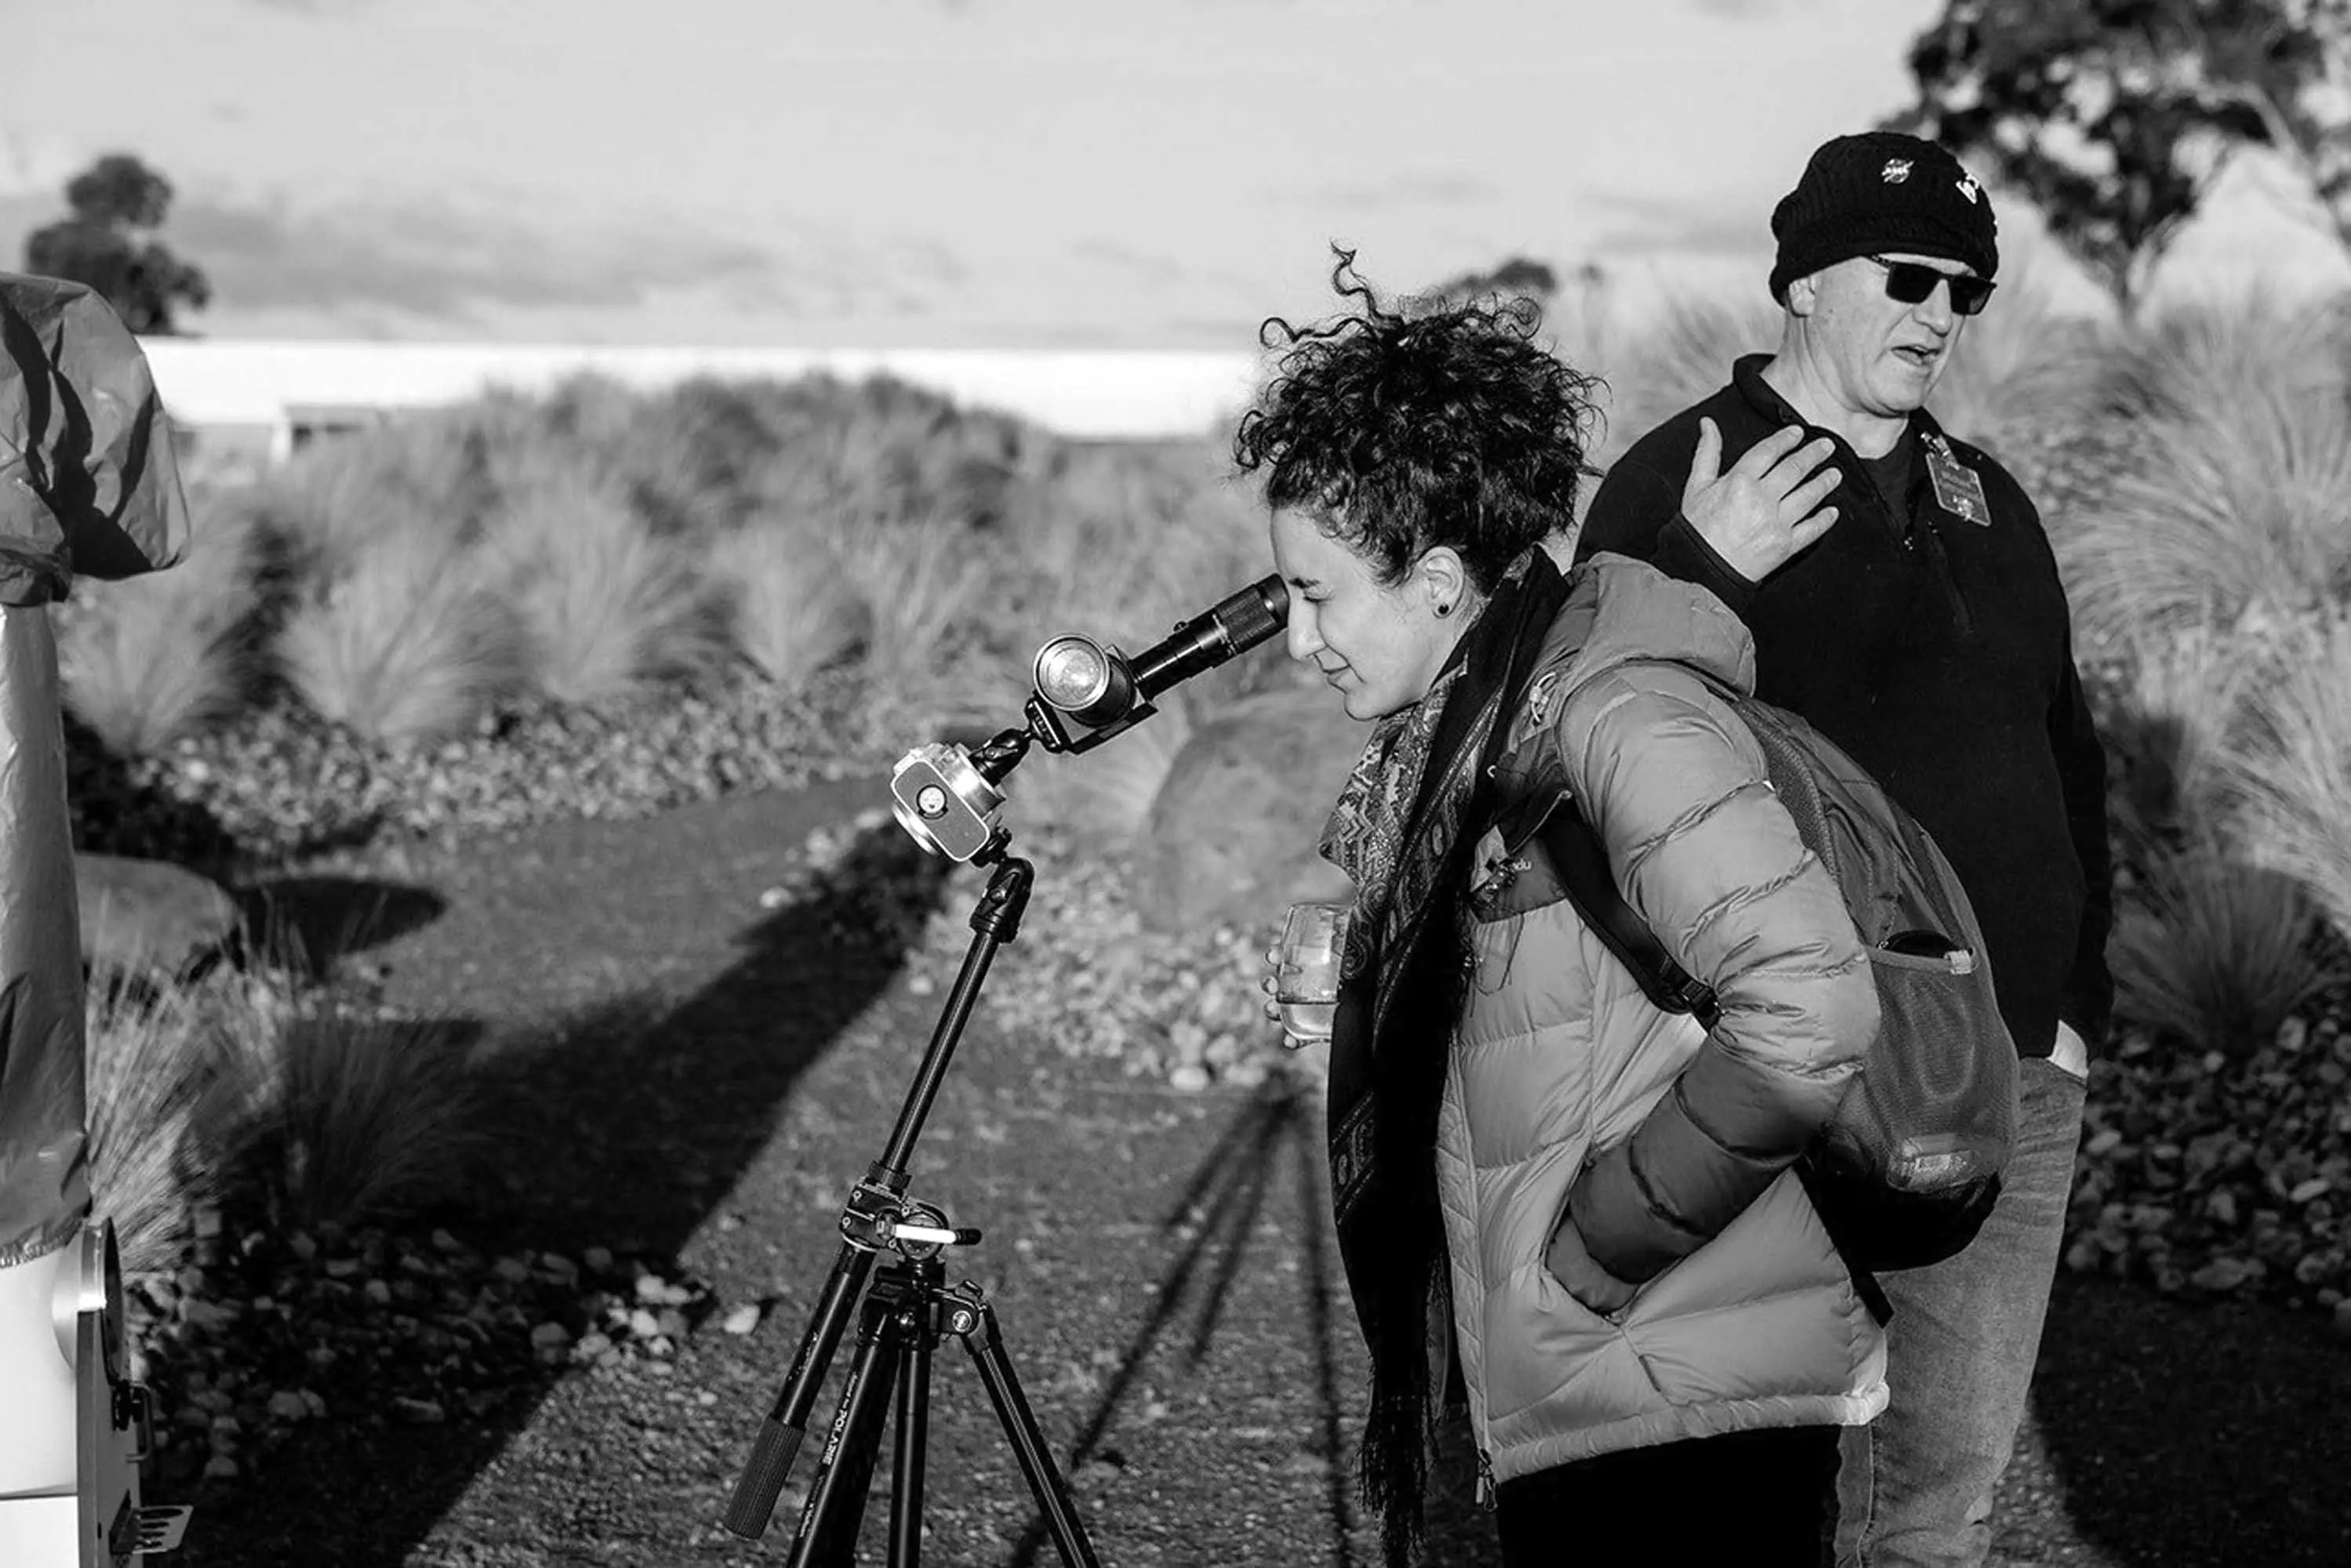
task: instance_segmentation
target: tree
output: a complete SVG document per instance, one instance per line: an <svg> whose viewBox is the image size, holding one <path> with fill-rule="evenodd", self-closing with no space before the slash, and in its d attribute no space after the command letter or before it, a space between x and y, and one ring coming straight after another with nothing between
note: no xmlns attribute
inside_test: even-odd
<svg viewBox="0 0 2351 1568"><path fill-rule="evenodd" d="M210 284L199 267L183 261L154 235L166 218L173 192L169 181L132 155L108 154L68 182L64 191L71 215L35 231L26 241L25 262L27 272L86 284L105 298L133 333L169 334L176 331L174 310L180 302L199 309L210 301Z"/></svg>
<svg viewBox="0 0 2351 1568"><path fill-rule="evenodd" d="M2156 265L2236 152L2261 145L2283 157L2309 184L2338 237L2351 244L2351 0L1949 0L1943 16L1917 36L1908 57L1920 101L1893 123L1972 156L2044 210L2053 235L2128 308L2141 294Z"/></svg>
<svg viewBox="0 0 2351 1568"><path fill-rule="evenodd" d="M1428 290L1429 297L1452 305L1489 297L1533 298L1539 304L1547 303L1559 290L1559 278L1553 268L1542 262L1521 256L1511 256L1489 271L1464 273Z"/></svg>

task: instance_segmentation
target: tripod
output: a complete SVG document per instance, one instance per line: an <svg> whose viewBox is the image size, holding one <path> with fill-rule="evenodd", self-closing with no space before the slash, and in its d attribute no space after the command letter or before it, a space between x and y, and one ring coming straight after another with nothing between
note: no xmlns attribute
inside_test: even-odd
<svg viewBox="0 0 2351 1568"><path fill-rule="evenodd" d="M854 1353L788 1560L790 1568L828 1568L851 1562L893 1389L896 1413L889 1562L892 1568L915 1568L919 1559L932 1360L940 1340L953 1334L969 1351L1065 1568L1101 1567L1006 1353L995 1312L976 1282L945 1288L944 1249L977 1242L979 1230L952 1227L937 1208L907 1199L908 1161L987 972L1000 946L1015 939L1034 878L1031 862L1005 852L1009 835L998 828L972 860L996 867L969 920L975 934L882 1155L853 1188L838 1219L843 1241L786 1378L735 1489L724 1522L730 1533L753 1541L763 1534L803 1439L815 1398L860 1298L864 1303ZM883 1249L894 1256L875 1269Z"/></svg>

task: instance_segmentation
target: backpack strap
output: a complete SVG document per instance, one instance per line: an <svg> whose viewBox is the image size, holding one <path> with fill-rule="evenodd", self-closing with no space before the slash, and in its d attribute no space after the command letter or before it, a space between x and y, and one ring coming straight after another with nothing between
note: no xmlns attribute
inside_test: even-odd
<svg viewBox="0 0 2351 1568"><path fill-rule="evenodd" d="M1667 953L1645 920L1618 891L1599 837L1565 790L1551 799L1540 824L1541 842L1563 889L1593 931L1626 967L1652 1003L1666 1012L1692 1015L1709 1032L1719 1019L1719 1002L1712 987L1692 976Z"/></svg>

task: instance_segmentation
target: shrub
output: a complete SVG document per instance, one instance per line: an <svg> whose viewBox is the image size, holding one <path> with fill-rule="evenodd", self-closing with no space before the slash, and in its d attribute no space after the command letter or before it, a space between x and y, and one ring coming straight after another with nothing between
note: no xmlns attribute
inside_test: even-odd
<svg viewBox="0 0 2351 1568"><path fill-rule="evenodd" d="M823 530L799 518L780 517L737 528L720 537L712 552L711 570L730 594L732 636L736 648L771 680L790 687L848 658L866 643L871 610L851 582Z"/></svg>
<svg viewBox="0 0 2351 1568"><path fill-rule="evenodd" d="M409 532L375 539L358 551L346 573L296 609L277 640L279 658L289 684L314 712L374 738L408 739L446 735L469 723L492 698L513 685L518 635L513 615L481 590L473 565L447 543Z"/></svg>
<svg viewBox="0 0 2351 1568"><path fill-rule="evenodd" d="M2301 883L2279 871L2252 863L2206 838L2161 858L2145 873L2138 894L2121 908L2108 952L2116 987L2116 1014L2199 1049L2218 1049L2240 1057L2272 1040L2285 1019L2322 992L2336 977L2314 951L2313 903Z"/></svg>
<svg viewBox="0 0 2351 1568"><path fill-rule="evenodd" d="M1668 297L1647 318L1624 325L1620 360L1598 367L1609 384L1606 424L1593 459L1604 467L1656 424L1719 389L1729 380L1734 361L1744 355L1774 350L1781 336L1782 315L1759 282L1734 298L1717 295Z"/></svg>
<svg viewBox="0 0 2351 1568"><path fill-rule="evenodd" d="M68 706L118 755L151 755L235 709L246 684L242 637L258 600L256 528L247 513L224 507L193 534L187 557L166 571L115 582L82 581L57 616L61 688Z"/></svg>
<svg viewBox="0 0 2351 1568"><path fill-rule="evenodd" d="M2339 611L2283 640L2282 653L2248 695L2248 742L2228 759L2223 773L2246 843L2255 849L2263 864L2286 873L2310 889L2338 931L2351 936L2351 621Z"/></svg>
<svg viewBox="0 0 2351 1568"><path fill-rule="evenodd" d="M253 1011L222 1032L218 1073L209 1103L210 1137L241 1177L253 1183L276 1224L306 1228L392 1215L445 1197L456 1191L475 1136L470 1121L475 1090L461 1044L444 1025L370 1016L324 997Z"/></svg>
<svg viewBox="0 0 2351 1568"><path fill-rule="evenodd" d="M2190 834L2218 828L2225 812L2220 797L2234 737L2241 727L2243 700L2262 660L2261 651L2243 639L2195 627L2173 638L2137 638L2122 664L2122 676L2100 705L2099 726L2112 769L2116 837L2126 857L2137 857Z"/></svg>
<svg viewBox="0 0 2351 1568"><path fill-rule="evenodd" d="M2021 450L2073 437L2094 417L2112 353L2108 331L2093 320L2059 312L2044 270L2028 261L2009 270L1987 312L1968 321L1929 405L1947 430L2012 463Z"/></svg>
<svg viewBox="0 0 2351 1568"><path fill-rule="evenodd" d="M961 716L991 711L995 705L987 671L977 663L956 656L974 640L968 633L978 603L989 545L953 519L879 527L852 518L828 519L827 538L845 580L864 608L868 630L861 667L871 700L878 704L913 702L927 712Z"/></svg>
<svg viewBox="0 0 2351 1568"><path fill-rule="evenodd" d="M195 1134L217 1067L221 1022L213 992L187 986L152 991L132 985L119 973L91 987L86 1007L89 1135L95 1215L114 1223L125 1270L139 1272L168 1266L194 1207L218 1198L222 1190L221 1169L205 1156Z"/></svg>
<svg viewBox="0 0 2351 1568"><path fill-rule="evenodd" d="M417 533L458 544L467 539L491 497L475 409L469 406L392 418L371 429L322 439L298 454L258 485L253 502L265 528L299 580L316 583L350 570L362 553L387 538Z"/></svg>
<svg viewBox="0 0 2351 1568"><path fill-rule="evenodd" d="M2128 461L2054 542L2081 626L2093 640L2170 636L2198 626L2252 630L2324 604L2351 584L2351 412L2340 402L2305 401L2259 418L2158 415L2141 422L2133 433Z"/></svg>
<svg viewBox="0 0 2351 1568"><path fill-rule="evenodd" d="M474 559L489 589L519 620L526 684L561 702L590 704L630 694L652 680L690 671L709 663L718 645L708 598L679 548L653 535L611 481L569 466L541 471L528 487L510 488L489 520Z"/></svg>
<svg viewBox="0 0 2351 1568"><path fill-rule="evenodd" d="M2347 312L2343 296L2319 304L2259 286L2224 295L2192 296L2168 306L2113 345L2103 381L2104 402L2124 417L2262 423L2281 413L2312 403L2340 404L2351 389L2351 363L2346 360Z"/></svg>

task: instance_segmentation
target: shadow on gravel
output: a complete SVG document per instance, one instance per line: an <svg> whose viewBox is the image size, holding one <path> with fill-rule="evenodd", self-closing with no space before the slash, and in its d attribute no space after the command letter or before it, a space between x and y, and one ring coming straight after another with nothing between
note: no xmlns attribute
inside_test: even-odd
<svg viewBox="0 0 2351 1568"><path fill-rule="evenodd" d="M1322 1134L1313 1102L1301 1085L1276 1076L1246 1103L1197 1166L1160 1223L1160 1238L1176 1250L1152 1291L1155 1305L1126 1346L1067 1455L1057 1457L1072 1474L1106 1451L1101 1446L1124 1399L1184 1310L1194 1313L1181 1352L1186 1370L1196 1370L1207 1354L1271 1186L1286 1162L1295 1170L1301 1211L1307 1216L1300 1274L1315 1372L1313 1452L1330 1460L1330 1563L1350 1568L1358 1562L1348 1534L1353 1512L1352 1471L1343 1433L1335 1332L1352 1332L1352 1319L1334 1323L1332 1288L1338 1276L1335 1258L1319 1218L1328 1213ZM1032 1518L1009 1559L1014 1568L1033 1568L1050 1543L1042 1519Z"/></svg>
<svg viewBox="0 0 2351 1568"><path fill-rule="evenodd" d="M2034 1410L2079 1531L2131 1568L2196 1568L2208 1564L2343 1564L2351 1554L2351 1349L2320 1315L2245 1304L2204 1306L2166 1299L2118 1282L2061 1275L2048 1319L2034 1387Z"/></svg>
<svg viewBox="0 0 2351 1568"><path fill-rule="evenodd" d="M350 877L313 875L270 878L239 888L236 896L243 914L246 946L299 967L309 979L325 978L340 958L380 946L437 919L446 909L446 901L428 888Z"/></svg>
<svg viewBox="0 0 2351 1568"><path fill-rule="evenodd" d="M706 988L674 1008L623 1002L600 1008L538 1040L505 1042L486 1077L486 1125L496 1130L464 1214L448 1217L473 1245L508 1256L528 1248L578 1257L590 1245L641 1258L656 1270L676 1254L768 1142L796 1083L851 1022L886 989L940 894L947 864L921 854L893 824L858 838L838 867L739 936L740 956ZM180 1559L191 1568L335 1563L340 1568L396 1568L531 1418L568 1368L539 1366L487 1415L427 1427L345 1424L323 1428L232 1494L203 1500ZM320 1539L317 1521L338 1521L332 1539Z"/></svg>

